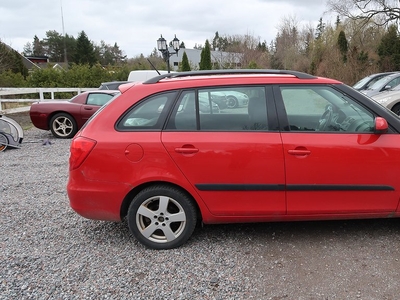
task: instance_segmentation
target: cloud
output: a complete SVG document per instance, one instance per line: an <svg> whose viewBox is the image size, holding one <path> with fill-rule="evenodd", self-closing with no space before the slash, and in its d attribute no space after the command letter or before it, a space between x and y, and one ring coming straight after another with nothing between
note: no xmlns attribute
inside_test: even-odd
<svg viewBox="0 0 400 300"><path fill-rule="evenodd" d="M217 31L222 35L240 35L249 34L269 42L275 38L279 24L285 16L296 16L297 21L307 23L312 22L316 24L326 9L322 1L308 0L299 2L294 0L275 1L265 0L254 0L240 1L236 0L170 1L160 0L156 1L120 0L109 1L101 0L44 0L30 1L15 0L0 4L0 39L21 52L26 42L32 42L35 35L43 39L47 30L55 30L62 34L64 25L65 33L77 37L78 33L84 30L90 39L98 44L102 40L109 44L117 43L129 58L141 54L147 55L151 53L156 46L156 40L162 35L169 41L173 39L175 34L190 49L196 44L204 44L206 39L212 39Z"/></svg>

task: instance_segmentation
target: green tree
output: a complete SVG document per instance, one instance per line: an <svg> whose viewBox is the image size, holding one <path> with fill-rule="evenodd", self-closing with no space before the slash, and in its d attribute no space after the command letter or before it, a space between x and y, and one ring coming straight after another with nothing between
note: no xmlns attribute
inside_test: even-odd
<svg viewBox="0 0 400 300"><path fill-rule="evenodd" d="M211 56L210 44L208 40L206 40L205 45L201 52L201 58L199 68L201 70L210 70L212 69Z"/></svg>
<svg viewBox="0 0 400 300"><path fill-rule="evenodd" d="M32 55L35 56L43 56L45 55L44 50L43 41L40 41L38 37L35 34L32 46Z"/></svg>
<svg viewBox="0 0 400 300"><path fill-rule="evenodd" d="M400 69L400 38L397 32L397 26L391 25L388 29L387 33L383 36L380 43L378 47L378 54L380 58L380 63L382 71L394 71Z"/></svg>
<svg viewBox="0 0 400 300"><path fill-rule="evenodd" d="M348 43L347 39L346 38L345 32L342 30L341 30L338 37L338 46L341 53L343 57L343 62L345 62L347 61Z"/></svg>
<svg viewBox="0 0 400 300"><path fill-rule="evenodd" d="M215 33L215 37L213 39L212 44L212 48L215 52L216 49L219 49L220 39L218 31Z"/></svg>
<svg viewBox="0 0 400 300"><path fill-rule="evenodd" d="M338 14L335 24L336 29L338 29L341 23L340 17Z"/></svg>
<svg viewBox="0 0 400 300"><path fill-rule="evenodd" d="M102 40L99 45L94 46L95 54L98 61L103 65L114 65L119 64L125 61L127 56L123 54L123 53L119 48L119 46L115 42L113 46L107 44Z"/></svg>
<svg viewBox="0 0 400 300"><path fill-rule="evenodd" d="M257 48L259 51L264 52L268 52L268 47L267 49L266 41L261 42L263 43L260 42L258 43Z"/></svg>
<svg viewBox="0 0 400 300"><path fill-rule="evenodd" d="M323 34L325 30L326 25L323 21L322 16L319 20L319 22L317 26L316 33L316 38L317 40L320 39Z"/></svg>
<svg viewBox="0 0 400 300"><path fill-rule="evenodd" d="M39 48L40 43L35 35L34 40L33 51L34 55L38 55L41 53L40 55L44 55L48 56L50 61L56 62L60 62L64 61L64 38L61 34L54 30L46 31L46 39L45 37L42 43L44 49L43 53Z"/></svg>
<svg viewBox="0 0 400 300"><path fill-rule="evenodd" d="M16 51L10 47L0 41L0 73L5 71L9 71L13 73L19 73L24 76L24 77L28 75L28 71L26 67L25 67L23 63L21 54L20 54Z"/></svg>
<svg viewBox="0 0 400 300"><path fill-rule="evenodd" d="M84 31L83 31L79 33L77 40L76 47L76 51L75 55L74 62L78 64L88 64L92 67L97 61L93 44L89 39Z"/></svg>
<svg viewBox="0 0 400 300"><path fill-rule="evenodd" d="M24 87L27 85L26 81L24 77L21 73L15 73L10 70L6 71L0 72L0 87Z"/></svg>
<svg viewBox="0 0 400 300"><path fill-rule="evenodd" d="M181 68L180 66L181 71L191 71L191 69L188 59L186 52L184 52L182 57Z"/></svg>

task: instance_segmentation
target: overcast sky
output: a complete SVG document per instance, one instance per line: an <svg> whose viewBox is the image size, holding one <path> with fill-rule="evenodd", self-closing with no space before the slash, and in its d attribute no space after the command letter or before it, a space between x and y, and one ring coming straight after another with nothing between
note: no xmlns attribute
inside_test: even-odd
<svg viewBox="0 0 400 300"><path fill-rule="evenodd" d="M196 44L204 45L206 38L211 41L217 30L220 36L229 35L243 35L248 34L268 43L275 38L279 26L284 18L294 17L301 26L310 24L315 27L321 17L329 22L329 15L323 13L328 9L324 0L195 0L177 0L173 1L157 0L40 0L34 1L22 0L0 0L0 40L22 53L25 44L33 41L33 37L37 35L39 39L43 39L47 30L55 30L61 34L66 33L76 38L83 29L90 40L97 44L102 40L112 45L116 42L129 58L142 54L146 56L150 54L156 46L156 40L162 35L168 42L173 39L175 34L179 40L185 43L186 48L193 48Z"/></svg>

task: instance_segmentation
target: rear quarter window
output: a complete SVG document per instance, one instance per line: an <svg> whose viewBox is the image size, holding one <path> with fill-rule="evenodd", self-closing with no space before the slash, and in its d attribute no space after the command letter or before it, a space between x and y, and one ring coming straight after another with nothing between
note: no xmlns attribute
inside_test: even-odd
<svg viewBox="0 0 400 300"><path fill-rule="evenodd" d="M142 100L132 107L120 120L117 125L117 129L126 131L127 130L144 130L148 129L153 130L161 130L169 110L176 96L177 92L173 91L175 92L171 92L154 95Z"/></svg>

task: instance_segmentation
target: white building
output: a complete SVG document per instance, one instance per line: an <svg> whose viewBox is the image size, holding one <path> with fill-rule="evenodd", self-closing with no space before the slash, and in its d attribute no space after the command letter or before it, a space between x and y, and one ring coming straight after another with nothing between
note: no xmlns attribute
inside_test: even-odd
<svg viewBox="0 0 400 300"><path fill-rule="evenodd" d="M241 64L242 54L238 53L234 53L218 51L211 51L211 61L213 65L217 68L222 69L241 69ZM201 58L201 51L203 50L182 48L178 51L178 55L172 54L170 58L170 64L171 70L176 71L178 70L178 68L182 61L183 53L186 52L187 57L192 70L198 70ZM168 51L175 52L171 47Z"/></svg>

